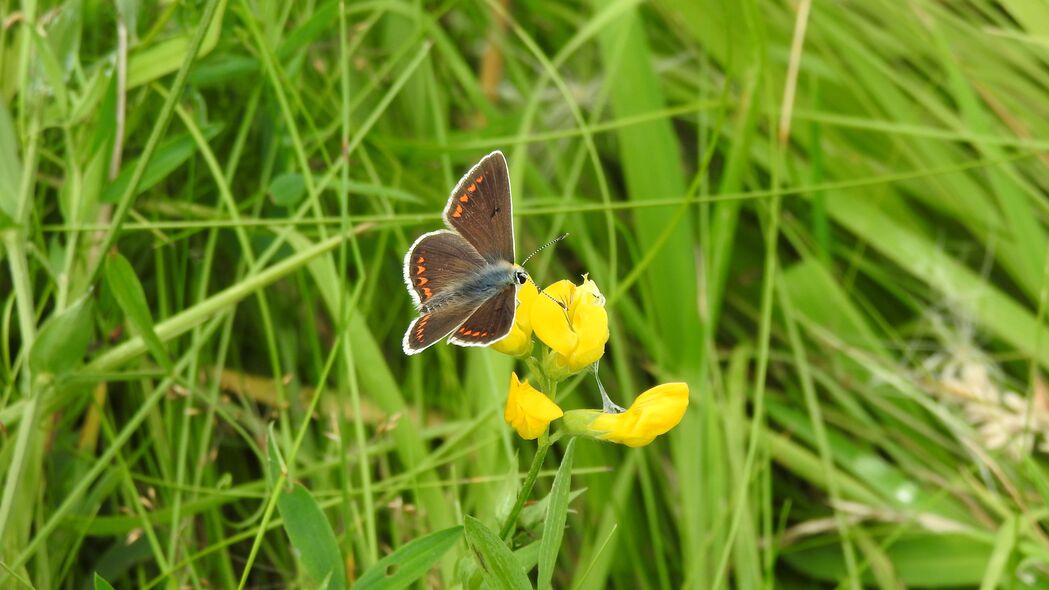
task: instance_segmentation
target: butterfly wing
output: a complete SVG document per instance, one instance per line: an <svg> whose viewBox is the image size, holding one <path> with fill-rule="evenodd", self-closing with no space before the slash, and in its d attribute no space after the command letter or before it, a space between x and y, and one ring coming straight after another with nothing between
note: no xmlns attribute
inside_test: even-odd
<svg viewBox="0 0 1049 590"><path fill-rule="evenodd" d="M514 262L515 258L512 218L512 203L509 176L506 160L501 151L494 151L486 156L464 175L451 194L444 212L445 222L460 234L489 262L505 261Z"/></svg>
<svg viewBox="0 0 1049 590"><path fill-rule="evenodd" d="M485 265L485 261L473 246L468 243L463 237L450 230L440 230L421 235L409 249L404 260L404 279L417 309L424 307L431 298L462 282L467 277L476 273Z"/></svg>
<svg viewBox="0 0 1049 590"><path fill-rule="evenodd" d="M450 306L443 306L432 311L423 313L410 324L402 340L402 347L405 354L412 355L418 353L439 341L459 327L474 311L476 307Z"/></svg>
<svg viewBox="0 0 1049 590"><path fill-rule="evenodd" d="M509 334L515 318L517 285L513 283L486 301L479 307L457 328L449 339L451 343L463 346L484 346L500 340Z"/></svg>

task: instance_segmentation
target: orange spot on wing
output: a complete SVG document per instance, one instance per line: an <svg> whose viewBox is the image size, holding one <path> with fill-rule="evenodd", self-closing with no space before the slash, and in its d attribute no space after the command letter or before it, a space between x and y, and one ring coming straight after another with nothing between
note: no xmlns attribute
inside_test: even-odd
<svg viewBox="0 0 1049 590"><path fill-rule="evenodd" d="M423 290L425 298L429 299L432 295L432 291L431 288L425 287L424 286Z"/></svg>
<svg viewBox="0 0 1049 590"><path fill-rule="evenodd" d="M471 184L467 189L468 192L472 193L476 191L476 184Z"/></svg>
<svg viewBox="0 0 1049 590"><path fill-rule="evenodd" d="M418 274L420 275L426 271L425 267L421 265L418 265L416 269L416 274Z"/></svg>
<svg viewBox="0 0 1049 590"><path fill-rule="evenodd" d="M463 209L461 205L456 205L456 208L453 214L454 219L455 218L460 218L462 213Z"/></svg>
<svg viewBox="0 0 1049 590"><path fill-rule="evenodd" d="M483 176L478 176L475 180L475 181L477 184L481 184L484 180L484 176L482 175Z"/></svg>
<svg viewBox="0 0 1049 590"><path fill-rule="evenodd" d="M460 202L465 203L469 201L469 196L465 194L463 194L459 199Z"/></svg>
<svg viewBox="0 0 1049 590"><path fill-rule="evenodd" d="M417 277L416 282L417 280L417 286L422 286L428 283L428 279L425 277L420 277Z"/></svg>
<svg viewBox="0 0 1049 590"><path fill-rule="evenodd" d="M419 256L417 260L418 265L419 264L423 264L425 262L425 258L423 256Z"/></svg>

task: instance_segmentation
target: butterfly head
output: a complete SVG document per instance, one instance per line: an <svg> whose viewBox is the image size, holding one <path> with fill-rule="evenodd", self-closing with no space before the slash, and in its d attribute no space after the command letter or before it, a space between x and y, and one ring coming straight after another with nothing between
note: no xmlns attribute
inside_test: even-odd
<svg viewBox="0 0 1049 590"><path fill-rule="evenodd" d="M518 285L523 285L531 279L528 274L522 267L518 266L514 268L513 275L514 282Z"/></svg>

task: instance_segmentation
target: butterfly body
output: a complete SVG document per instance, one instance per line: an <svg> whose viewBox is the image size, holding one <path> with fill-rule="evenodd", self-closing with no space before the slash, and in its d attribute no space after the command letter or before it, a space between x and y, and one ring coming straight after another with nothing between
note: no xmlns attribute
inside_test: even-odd
<svg viewBox="0 0 1049 590"><path fill-rule="evenodd" d="M448 228L427 233L419 237L408 250L404 259L404 279L419 315L409 326L401 342L405 354L415 354L448 336L451 343L463 346L484 346L500 340L509 333L515 316L517 287L528 280L526 272L514 263L514 242L509 178L505 157L497 150L481 160L462 177L449 197L443 216Z"/></svg>
<svg viewBox="0 0 1049 590"><path fill-rule="evenodd" d="M461 281L452 285L446 290L435 294L417 308L419 312L431 312L441 308L467 307L474 309L482 303L510 286L523 284L527 275L518 267L506 261L497 261L493 263L487 263L473 274L467 276Z"/></svg>

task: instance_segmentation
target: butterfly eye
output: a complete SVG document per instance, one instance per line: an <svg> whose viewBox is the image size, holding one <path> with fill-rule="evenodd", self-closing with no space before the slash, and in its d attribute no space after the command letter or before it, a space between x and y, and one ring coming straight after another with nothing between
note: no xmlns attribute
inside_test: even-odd
<svg viewBox="0 0 1049 590"><path fill-rule="evenodd" d="M515 279L518 285L523 285L529 279L526 272L519 270L515 272Z"/></svg>

